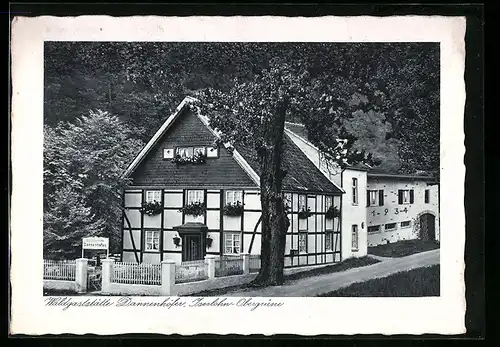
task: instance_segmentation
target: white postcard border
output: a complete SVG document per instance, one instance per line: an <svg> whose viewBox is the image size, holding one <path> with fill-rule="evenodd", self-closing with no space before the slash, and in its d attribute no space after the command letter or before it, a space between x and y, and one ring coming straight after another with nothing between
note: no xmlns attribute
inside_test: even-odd
<svg viewBox="0 0 500 347"><path fill-rule="evenodd" d="M205 333L228 334L293 334L306 335L329 334L419 334L424 333L457 334L465 332L464 243L465 239L464 190L465 168L463 162L465 152L463 123L465 99L464 66L465 62L465 19L461 17L417 16L385 17L319 17L315 18L255 17L126 17L122 18L102 16L62 17L43 16L34 18L17 17L12 24L12 137L11 268L12 299L11 303L11 332L34 335L68 333L118 334L125 333L196 334ZM272 298L276 302L284 302L282 307L250 309L242 307L166 308L140 307L72 307L66 310L56 307L45 306L43 293L42 231L43 79L43 41L229 41L380 42L441 42L441 192L440 215L441 243L441 296L437 298ZM146 301L152 298L134 298L138 301ZM267 302L270 298L255 298Z"/></svg>

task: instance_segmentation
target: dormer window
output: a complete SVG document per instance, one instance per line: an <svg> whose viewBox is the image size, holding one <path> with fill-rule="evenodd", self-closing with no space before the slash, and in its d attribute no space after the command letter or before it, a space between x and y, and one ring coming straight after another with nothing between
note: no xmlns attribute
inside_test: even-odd
<svg viewBox="0 0 500 347"><path fill-rule="evenodd" d="M176 154L181 156L183 158L193 157L194 148L192 147L178 147L176 150Z"/></svg>
<svg viewBox="0 0 500 347"><path fill-rule="evenodd" d="M204 147L195 147L194 150L194 155L206 155L206 148Z"/></svg>

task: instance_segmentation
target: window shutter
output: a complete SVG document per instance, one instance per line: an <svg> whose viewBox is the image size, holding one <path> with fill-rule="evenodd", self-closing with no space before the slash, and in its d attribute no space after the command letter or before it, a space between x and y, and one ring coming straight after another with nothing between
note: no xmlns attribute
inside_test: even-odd
<svg viewBox="0 0 500 347"><path fill-rule="evenodd" d="M410 204L413 204L414 202L414 190L410 190Z"/></svg>
<svg viewBox="0 0 500 347"><path fill-rule="evenodd" d="M402 190L398 190L398 204L402 204L403 202L403 192Z"/></svg>
<svg viewBox="0 0 500 347"><path fill-rule="evenodd" d="M368 189L366 192L367 199L366 202L366 206L369 207L370 205L370 192Z"/></svg>
<svg viewBox="0 0 500 347"><path fill-rule="evenodd" d="M384 192L383 190L379 190L379 206L383 206L384 204Z"/></svg>

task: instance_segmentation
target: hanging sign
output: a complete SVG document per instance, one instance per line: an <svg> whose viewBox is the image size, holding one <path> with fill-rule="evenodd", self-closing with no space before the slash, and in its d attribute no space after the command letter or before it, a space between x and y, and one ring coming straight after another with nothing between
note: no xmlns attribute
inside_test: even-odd
<svg viewBox="0 0 500 347"><path fill-rule="evenodd" d="M83 238L82 241L83 249L99 249L108 250L109 246L109 239L104 237L86 237L88 238Z"/></svg>

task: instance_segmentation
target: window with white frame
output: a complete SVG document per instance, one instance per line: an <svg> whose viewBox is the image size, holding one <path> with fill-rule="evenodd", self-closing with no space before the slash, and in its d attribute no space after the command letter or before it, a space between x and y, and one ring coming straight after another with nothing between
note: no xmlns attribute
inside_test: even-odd
<svg viewBox="0 0 500 347"><path fill-rule="evenodd" d="M413 204L414 200L414 190L410 190L406 189L404 190L398 190L398 204Z"/></svg>
<svg viewBox="0 0 500 347"><path fill-rule="evenodd" d="M386 226L384 227L385 231L391 231L396 229L396 223L389 223L384 225Z"/></svg>
<svg viewBox="0 0 500 347"><path fill-rule="evenodd" d="M298 198L298 207L299 211L303 210L304 209L305 211L307 204L307 199L306 195L299 195Z"/></svg>
<svg viewBox="0 0 500 347"><path fill-rule="evenodd" d="M197 203L204 202L204 190L188 190L187 193L187 204Z"/></svg>
<svg viewBox="0 0 500 347"><path fill-rule="evenodd" d="M146 202L150 203L151 202L158 201L156 202L161 202L161 190L148 190L150 191L146 191Z"/></svg>
<svg viewBox="0 0 500 347"><path fill-rule="evenodd" d="M241 191L226 191L226 204L235 204L238 202L242 203L242 196L243 192Z"/></svg>
<svg viewBox="0 0 500 347"><path fill-rule="evenodd" d="M352 178L352 203L353 205L357 205L358 203L358 182L357 178Z"/></svg>
<svg viewBox="0 0 500 347"><path fill-rule="evenodd" d="M367 231L369 233L375 233L380 231L381 226L380 225L377 225L373 226L368 226Z"/></svg>
<svg viewBox="0 0 500 347"><path fill-rule="evenodd" d="M400 223L401 227L402 228L406 228L411 226L411 221L403 221Z"/></svg>
<svg viewBox="0 0 500 347"><path fill-rule="evenodd" d="M377 190L368 190L368 206L378 206L379 204L379 191Z"/></svg>
<svg viewBox="0 0 500 347"><path fill-rule="evenodd" d="M205 147L195 147L194 150L194 155L206 155L206 151Z"/></svg>
<svg viewBox="0 0 500 347"><path fill-rule="evenodd" d="M292 200L292 195L289 193L285 193L284 198L284 203L286 207L291 208Z"/></svg>
<svg viewBox="0 0 500 347"><path fill-rule="evenodd" d="M240 254L241 240L241 235L242 234L238 233L225 232L224 235L224 253L227 254Z"/></svg>
<svg viewBox="0 0 500 347"><path fill-rule="evenodd" d="M358 250L358 225L352 225L352 250Z"/></svg>
<svg viewBox="0 0 500 347"><path fill-rule="evenodd" d="M148 251L159 251L160 239L160 231L156 230L146 230L145 233L145 250Z"/></svg>
<svg viewBox="0 0 500 347"><path fill-rule="evenodd" d="M177 147L176 150L176 154L179 155L184 158L193 156L193 147Z"/></svg>
<svg viewBox="0 0 500 347"><path fill-rule="evenodd" d="M333 232L326 232L325 237L325 251L329 251L333 250Z"/></svg>
<svg viewBox="0 0 500 347"><path fill-rule="evenodd" d="M333 197L331 196L326 196L325 201L325 211L329 211L328 210L333 204Z"/></svg>
<svg viewBox="0 0 500 347"><path fill-rule="evenodd" d="M298 236L298 249L299 253L307 253L307 233L299 233Z"/></svg>

